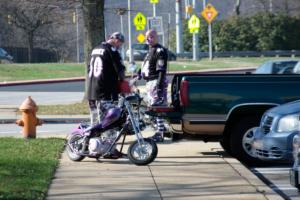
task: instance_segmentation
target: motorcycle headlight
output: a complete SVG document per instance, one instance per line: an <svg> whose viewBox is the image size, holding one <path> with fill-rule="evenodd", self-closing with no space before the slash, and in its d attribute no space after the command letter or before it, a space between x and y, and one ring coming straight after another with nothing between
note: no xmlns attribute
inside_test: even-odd
<svg viewBox="0 0 300 200"><path fill-rule="evenodd" d="M279 120L277 128L277 132L290 132L295 131L299 129L299 115L295 115L297 114L293 115L288 115L283 117Z"/></svg>

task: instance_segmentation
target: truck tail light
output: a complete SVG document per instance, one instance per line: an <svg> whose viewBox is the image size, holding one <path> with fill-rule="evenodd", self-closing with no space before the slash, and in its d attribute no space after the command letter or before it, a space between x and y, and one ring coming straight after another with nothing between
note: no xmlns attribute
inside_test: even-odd
<svg viewBox="0 0 300 200"><path fill-rule="evenodd" d="M149 110L156 112L157 113L161 113L174 112L174 108L172 107L151 107L151 109Z"/></svg>
<svg viewBox="0 0 300 200"><path fill-rule="evenodd" d="M187 106L189 102L188 97L188 82L187 80L183 80L181 83L180 90L180 98L181 106Z"/></svg>

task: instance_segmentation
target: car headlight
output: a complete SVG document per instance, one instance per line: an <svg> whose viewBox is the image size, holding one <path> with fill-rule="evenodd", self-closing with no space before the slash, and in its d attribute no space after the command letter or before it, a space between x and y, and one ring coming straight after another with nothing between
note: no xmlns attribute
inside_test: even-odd
<svg viewBox="0 0 300 200"><path fill-rule="evenodd" d="M277 132L290 132L295 131L299 129L299 115L295 115L297 114L293 115L288 115L284 117L283 117L279 120L277 128Z"/></svg>
<svg viewBox="0 0 300 200"><path fill-rule="evenodd" d="M293 164L298 165L299 165L299 160L298 156L300 151L299 152L300 148L300 138L299 133L293 137L293 156L295 163Z"/></svg>

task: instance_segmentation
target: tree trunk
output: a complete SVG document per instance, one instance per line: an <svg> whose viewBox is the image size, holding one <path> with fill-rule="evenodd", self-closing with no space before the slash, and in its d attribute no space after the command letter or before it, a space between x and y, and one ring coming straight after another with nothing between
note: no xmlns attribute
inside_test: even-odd
<svg viewBox="0 0 300 200"><path fill-rule="evenodd" d="M105 0L82 0L83 16L84 23L85 37L85 61L87 64L89 55L91 52L93 48L101 42L105 40L104 21L104 4Z"/></svg>
<svg viewBox="0 0 300 200"><path fill-rule="evenodd" d="M83 18L84 22L85 48L84 54L85 52L85 63L87 64L89 61L89 56L93 48L101 42L105 40L105 36L104 15L104 6L105 0L82 0ZM85 84L85 97L86 99L87 84ZM87 77L87 68L85 71L85 77Z"/></svg>
<svg viewBox="0 0 300 200"><path fill-rule="evenodd" d="M29 32L27 33L28 39L28 62L30 63L32 62L33 52L33 45L34 47L33 42L34 35L33 32Z"/></svg>

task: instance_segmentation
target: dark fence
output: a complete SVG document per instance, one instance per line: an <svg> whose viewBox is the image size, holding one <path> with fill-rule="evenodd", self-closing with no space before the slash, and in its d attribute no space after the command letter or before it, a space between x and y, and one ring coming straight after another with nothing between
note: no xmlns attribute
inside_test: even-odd
<svg viewBox="0 0 300 200"><path fill-rule="evenodd" d="M262 52L254 51L235 51L217 52L213 52L213 57L293 57L300 56L300 50L276 50L274 51L260 51ZM177 54L177 57L182 58L192 58L193 56L192 52L183 52L185 53ZM209 57L209 53L207 52L199 52L199 56L200 58L205 57Z"/></svg>
<svg viewBox="0 0 300 200"><path fill-rule="evenodd" d="M58 58L55 52L45 49L38 48L34 48L33 51L32 59L32 63L58 62ZM18 63L27 63L29 62L28 57L28 50L27 48L19 47L1 47L4 49L12 56L13 56L13 62Z"/></svg>

